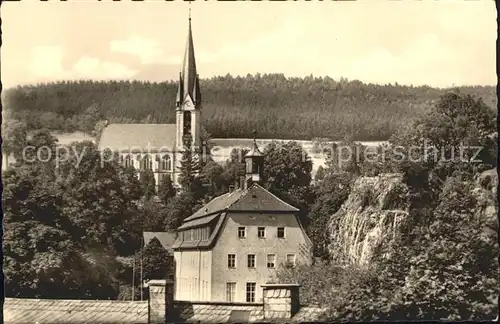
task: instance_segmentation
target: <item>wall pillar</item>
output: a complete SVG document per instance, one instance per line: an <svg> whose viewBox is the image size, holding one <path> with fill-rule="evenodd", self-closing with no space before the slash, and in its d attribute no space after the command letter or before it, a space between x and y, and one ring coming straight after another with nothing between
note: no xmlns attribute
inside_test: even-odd
<svg viewBox="0 0 500 324"><path fill-rule="evenodd" d="M300 308L300 302L299 291L300 285L296 284L267 284L263 286L264 319L279 318L292 318L297 313Z"/></svg>
<svg viewBox="0 0 500 324"><path fill-rule="evenodd" d="M148 315L150 324L163 324L167 322L167 318L169 314L173 309L174 284L173 280L168 280L163 279L159 280L151 280L148 282L149 290Z"/></svg>

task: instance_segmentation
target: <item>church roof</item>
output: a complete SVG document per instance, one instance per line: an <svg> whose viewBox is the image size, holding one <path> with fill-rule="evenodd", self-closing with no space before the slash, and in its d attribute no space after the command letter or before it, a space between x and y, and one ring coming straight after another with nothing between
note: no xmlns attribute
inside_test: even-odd
<svg viewBox="0 0 500 324"><path fill-rule="evenodd" d="M103 129L99 143L99 150L110 149L113 151L130 152L136 153L137 152L151 153L158 152L173 152L176 143L176 124L111 124Z"/></svg>
<svg viewBox="0 0 500 324"><path fill-rule="evenodd" d="M187 96L189 95L191 99L195 104L196 107L201 101L201 95L199 83L199 79L197 73L195 57L194 45L191 26L191 18L189 18L189 23L188 34L184 56L180 77L176 101L178 105L181 104L185 101Z"/></svg>
<svg viewBox="0 0 500 324"><path fill-rule="evenodd" d="M264 156L264 155L259 149L255 140L254 141L249 151L245 156L246 157L257 157Z"/></svg>

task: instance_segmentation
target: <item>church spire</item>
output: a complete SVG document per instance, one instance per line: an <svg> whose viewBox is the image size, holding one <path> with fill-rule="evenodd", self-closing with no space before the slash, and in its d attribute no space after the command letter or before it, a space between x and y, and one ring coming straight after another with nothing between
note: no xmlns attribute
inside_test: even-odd
<svg viewBox="0 0 500 324"><path fill-rule="evenodd" d="M189 18L188 35L180 77L176 101L177 107L181 106L187 98L185 98L189 95L195 106L198 109L201 102L201 93L199 87L199 81L196 66L194 46L192 34L191 19L191 10L189 10Z"/></svg>

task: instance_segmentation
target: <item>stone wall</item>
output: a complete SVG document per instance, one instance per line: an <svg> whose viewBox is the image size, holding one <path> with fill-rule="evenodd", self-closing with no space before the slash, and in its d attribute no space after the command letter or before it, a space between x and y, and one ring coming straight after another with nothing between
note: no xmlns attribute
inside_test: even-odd
<svg viewBox="0 0 500 324"><path fill-rule="evenodd" d="M10 324L23 324L32 323L49 324L64 323L69 324L76 323L80 324L103 323L138 324L148 324L148 301L142 301L95 300L70 300L19 298L6 298L3 309L3 323Z"/></svg>
<svg viewBox="0 0 500 324"><path fill-rule="evenodd" d="M299 311L300 307L299 288L301 287L297 284L268 284L263 286L264 316L266 319L281 318L291 318Z"/></svg>
<svg viewBox="0 0 500 324"><path fill-rule="evenodd" d="M174 284L173 280L151 280L148 282L149 290L149 301L148 305L149 317L149 323L154 324L166 323L168 316L168 314L172 312L173 308Z"/></svg>

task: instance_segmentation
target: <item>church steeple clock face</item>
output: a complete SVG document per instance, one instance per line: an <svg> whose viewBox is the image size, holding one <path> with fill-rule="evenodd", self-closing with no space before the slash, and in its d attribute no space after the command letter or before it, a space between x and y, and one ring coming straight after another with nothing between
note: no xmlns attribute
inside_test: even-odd
<svg viewBox="0 0 500 324"><path fill-rule="evenodd" d="M193 102L191 100L187 100L185 101L183 106L184 110L194 110L194 107L195 109Z"/></svg>

